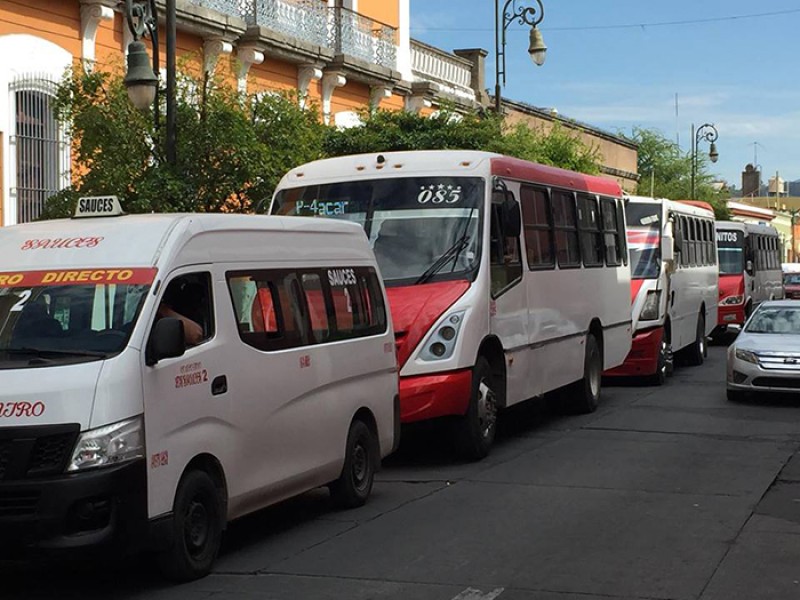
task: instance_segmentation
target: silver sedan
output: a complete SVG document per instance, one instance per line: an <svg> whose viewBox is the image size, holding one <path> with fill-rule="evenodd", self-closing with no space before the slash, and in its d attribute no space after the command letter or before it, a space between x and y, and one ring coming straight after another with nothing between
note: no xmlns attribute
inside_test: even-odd
<svg viewBox="0 0 800 600"><path fill-rule="evenodd" d="M741 332L728 349L727 374L727 398L732 401L741 400L748 392L771 392L800 393L800 302L794 300L764 301L750 317L743 327Z"/></svg>

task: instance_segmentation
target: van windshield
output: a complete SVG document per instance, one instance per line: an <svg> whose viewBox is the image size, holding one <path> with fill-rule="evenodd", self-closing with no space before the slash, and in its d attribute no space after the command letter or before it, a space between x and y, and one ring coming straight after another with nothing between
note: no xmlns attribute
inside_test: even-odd
<svg viewBox="0 0 800 600"><path fill-rule="evenodd" d="M73 271L59 270L0 274L0 368L19 368L98 360L119 353L126 345L156 271L149 269L101 269Z"/></svg>
<svg viewBox="0 0 800 600"><path fill-rule="evenodd" d="M328 217L355 221L364 227L379 264L382 276L387 284L423 283L437 280L470 277L476 272L480 258L480 227L485 181L479 178L459 177L404 177L331 183L282 190L277 193L272 209L272 214Z"/></svg>

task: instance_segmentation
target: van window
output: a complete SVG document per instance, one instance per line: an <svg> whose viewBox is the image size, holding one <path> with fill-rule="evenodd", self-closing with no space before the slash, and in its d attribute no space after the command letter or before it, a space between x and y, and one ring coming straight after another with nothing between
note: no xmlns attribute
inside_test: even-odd
<svg viewBox="0 0 800 600"><path fill-rule="evenodd" d="M261 350L273 351L383 333L387 327L387 313L379 280L374 269L370 267L336 267L320 269L278 269L228 272L226 275L242 342Z"/></svg>
<svg viewBox="0 0 800 600"><path fill-rule="evenodd" d="M211 277L209 272L197 272L178 276L171 280L167 286L161 300L158 314L162 315L188 319L191 323L184 322L184 328L187 344L194 345L205 342L213 336L214 330L213 314L211 298ZM200 334L193 339L189 328L193 327L192 323L200 327Z"/></svg>

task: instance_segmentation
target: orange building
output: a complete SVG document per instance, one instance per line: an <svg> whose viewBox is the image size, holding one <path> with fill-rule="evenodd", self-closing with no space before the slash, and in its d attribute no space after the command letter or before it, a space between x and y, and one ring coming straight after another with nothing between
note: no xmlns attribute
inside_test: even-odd
<svg viewBox="0 0 800 600"><path fill-rule="evenodd" d="M410 0L177 0L177 50L179 61L200 73L203 69L226 76L244 92L297 89L301 103L310 100L320 106L326 122L343 127L359 124L358 111L366 107L431 112L444 100L466 110L487 104L482 74L485 51L447 52L410 39ZM68 66L123 70L127 48L132 38L124 16L125 2L120 0L0 0L0 164L0 224L5 225L34 220L48 197L70 183L70 142L52 115L51 102L57 85ZM597 140L610 144L605 161L611 170L630 172L630 142L603 134ZM160 57L165 58L165 36L163 30L164 0L155 0L161 16ZM626 160L618 160L612 147L617 141Z"/></svg>

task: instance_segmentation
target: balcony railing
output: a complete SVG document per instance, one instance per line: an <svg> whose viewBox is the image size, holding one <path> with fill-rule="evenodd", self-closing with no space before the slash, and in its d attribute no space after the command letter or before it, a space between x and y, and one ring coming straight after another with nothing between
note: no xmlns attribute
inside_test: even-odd
<svg viewBox="0 0 800 600"><path fill-rule="evenodd" d="M222 14L243 18L245 12L244 9L245 1L241 0L187 0L189 4L216 11Z"/></svg>
<svg viewBox="0 0 800 600"><path fill-rule="evenodd" d="M463 98L475 100L475 93L471 86L472 70L472 63L468 60L415 40L411 40L411 49L412 73L417 81L433 81L450 93Z"/></svg>
<svg viewBox="0 0 800 600"><path fill-rule="evenodd" d="M239 14L243 14L248 24L261 26L310 43L334 49L338 53L346 54L380 66L396 68L396 29L342 7L330 8L324 0L239 0ZM192 0L197 3L213 3L228 4L232 0Z"/></svg>
<svg viewBox="0 0 800 600"><path fill-rule="evenodd" d="M330 39L337 53L346 54L371 63L395 69L397 53L395 38L396 34L396 29L347 9L339 7L335 9Z"/></svg>

